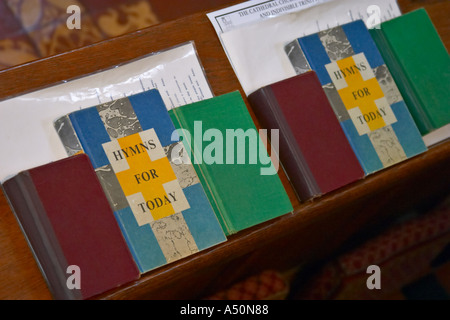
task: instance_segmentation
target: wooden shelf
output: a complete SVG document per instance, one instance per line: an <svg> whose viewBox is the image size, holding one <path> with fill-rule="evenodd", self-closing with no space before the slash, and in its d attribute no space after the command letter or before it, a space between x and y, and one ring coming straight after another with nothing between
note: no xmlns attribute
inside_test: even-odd
<svg viewBox="0 0 450 320"><path fill-rule="evenodd" d="M281 178L295 209L292 213L235 234L226 242L210 249L147 273L135 282L99 295L98 299L185 299L202 297L223 288L244 277L268 268L286 269L299 264L313 262L332 253L353 234L403 210L449 193L450 161L450 140L430 148L426 153L375 174L330 194L306 203L299 203L285 175L281 172ZM211 24L203 12L171 22L155 26L127 35L67 53L36 61L0 72L0 99L25 93L113 66L193 39L214 94L219 95L238 90L245 96ZM0 195L0 299L51 299L51 295L5 198ZM447 46L450 42L450 23L447 16L450 7L447 1L433 1L425 6ZM404 12L420 7L415 1L398 1Z"/></svg>

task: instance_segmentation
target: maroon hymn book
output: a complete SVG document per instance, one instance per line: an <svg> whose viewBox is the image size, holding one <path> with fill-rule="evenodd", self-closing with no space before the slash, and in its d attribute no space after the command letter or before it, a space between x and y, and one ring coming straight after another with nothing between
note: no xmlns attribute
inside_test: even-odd
<svg viewBox="0 0 450 320"><path fill-rule="evenodd" d="M249 101L261 125L266 129L279 129L279 155L280 161L301 202L327 193L364 177L364 172L346 137L323 89L315 72L310 71L263 87L249 95Z"/></svg>
<svg viewBox="0 0 450 320"><path fill-rule="evenodd" d="M103 292L139 278L140 274L121 232L111 208L89 159L84 153L21 172L4 183L3 188L13 210L41 270L55 299L87 299ZM73 269L68 266L75 266L80 269Z"/></svg>

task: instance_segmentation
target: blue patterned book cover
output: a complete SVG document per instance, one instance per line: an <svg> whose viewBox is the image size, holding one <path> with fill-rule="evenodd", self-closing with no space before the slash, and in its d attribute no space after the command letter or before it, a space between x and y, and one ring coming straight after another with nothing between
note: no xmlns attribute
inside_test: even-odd
<svg viewBox="0 0 450 320"><path fill-rule="evenodd" d="M69 155L79 152L84 152L89 156L127 242L139 268L142 273L185 257L227 240L194 169L178 136L173 134L175 129L164 103L158 91L155 89L77 111L55 120L55 127Z"/></svg>
<svg viewBox="0 0 450 320"><path fill-rule="evenodd" d="M285 50L297 74L313 69L315 71L339 121L348 139L366 174L375 172L426 151L426 147L420 134L392 77L367 28L362 19L297 39L285 46Z"/></svg>

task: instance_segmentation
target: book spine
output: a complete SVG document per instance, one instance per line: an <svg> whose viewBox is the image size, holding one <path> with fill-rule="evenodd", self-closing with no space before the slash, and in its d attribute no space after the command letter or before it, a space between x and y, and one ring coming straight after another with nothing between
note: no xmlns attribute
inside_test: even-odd
<svg viewBox="0 0 450 320"><path fill-rule="evenodd" d="M68 265L50 222L46 216L45 208L40 200L39 195L28 172L22 172L4 183L2 187L15 216L41 272L45 279L54 298L64 300L73 300L82 298L80 290L69 290L66 283L66 269Z"/></svg>
<svg viewBox="0 0 450 320"><path fill-rule="evenodd" d="M435 129L435 128L426 112L423 108L423 104L420 100L419 96L416 93L414 87L403 71L404 69L401 64L401 60L397 57L390 44L389 40L386 38L382 29L371 29L370 33L373 39L376 43L379 51L390 70L396 84L401 93L404 100L408 108L414 119L417 126L422 134L427 133Z"/></svg>
<svg viewBox="0 0 450 320"><path fill-rule="evenodd" d="M61 117L54 121L54 126L61 141L69 157L70 156L83 152L81 144L74 129L70 119L68 115L66 115Z"/></svg>
<svg viewBox="0 0 450 320"><path fill-rule="evenodd" d="M95 154L89 147L87 143L85 142L89 139L86 133L81 128L77 121L77 117L71 117L72 114L68 114L67 117L67 122L71 127L73 134L79 142L80 146L78 153L79 152L83 152L89 155L91 154ZM97 165L92 157L90 157L91 162L93 162L94 168L97 168Z"/></svg>
<svg viewBox="0 0 450 320"><path fill-rule="evenodd" d="M320 195L322 193L298 145L292 132L288 126L281 109L273 92L270 87L265 87L254 93L249 96L249 100L255 113L260 120L262 125L271 129L280 129L280 153L279 157L282 165L299 199L304 201Z"/></svg>
<svg viewBox="0 0 450 320"><path fill-rule="evenodd" d="M292 65L297 75L300 74L307 72L311 70L311 68L306 57L305 56L297 40L295 40L285 45L284 49L286 54Z"/></svg>

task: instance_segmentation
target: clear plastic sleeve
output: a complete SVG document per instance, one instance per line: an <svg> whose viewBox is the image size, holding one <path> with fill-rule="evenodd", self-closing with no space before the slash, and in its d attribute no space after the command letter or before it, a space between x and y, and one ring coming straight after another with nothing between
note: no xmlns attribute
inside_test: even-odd
<svg viewBox="0 0 450 320"><path fill-rule="evenodd" d="M194 42L190 41L164 50L152 53L129 62L74 79L70 80L0 102L0 150L8 150L8 156L2 156L0 164L0 183L20 171L57 160L67 156L66 152L52 123L60 117L73 111L142 92L151 89L158 89L168 109L213 97L213 94L198 56Z"/></svg>

